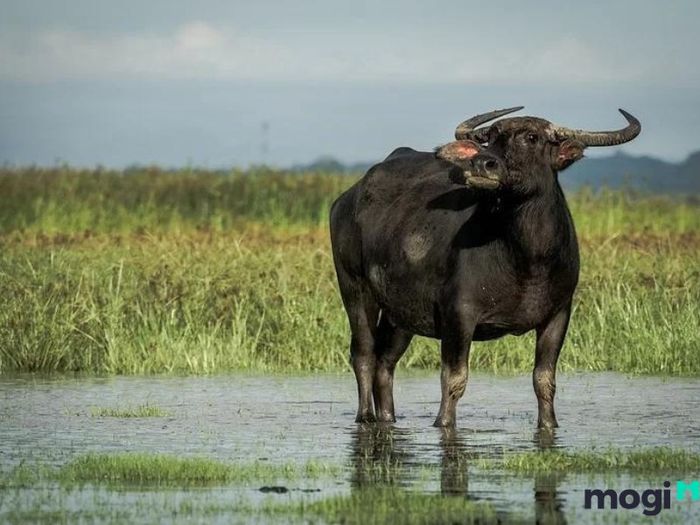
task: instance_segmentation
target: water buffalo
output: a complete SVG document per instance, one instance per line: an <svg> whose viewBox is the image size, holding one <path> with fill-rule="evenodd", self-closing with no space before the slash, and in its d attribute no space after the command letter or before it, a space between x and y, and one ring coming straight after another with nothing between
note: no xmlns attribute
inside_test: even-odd
<svg viewBox="0 0 700 525"><path fill-rule="evenodd" d="M637 119L620 109L629 124L619 131L595 132L568 129L534 117L506 117L487 126L479 126L521 108L511 108L473 117L459 125L455 134L457 140L432 152L419 152L406 147L395 150L334 202L330 219L332 250L341 294L351 328L350 356L358 387L359 404L356 422L395 422L393 395L394 368L415 334L441 339L441 403L434 426L454 426L457 404L467 385L470 343L537 330L533 382L538 402L538 427L557 427L554 406L556 364L566 333L579 271L579 253L573 222L556 174L583 156L585 147L618 145L634 139L642 128Z"/></svg>

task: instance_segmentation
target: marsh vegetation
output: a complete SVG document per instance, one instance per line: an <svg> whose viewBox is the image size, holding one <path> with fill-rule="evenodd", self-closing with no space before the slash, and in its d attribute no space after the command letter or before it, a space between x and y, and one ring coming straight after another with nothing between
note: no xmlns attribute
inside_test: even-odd
<svg viewBox="0 0 700 525"><path fill-rule="evenodd" d="M353 425L354 387L348 363L348 327L337 290L327 230L329 203L356 178L332 173L224 172L147 168L126 170L0 169L0 292L9 306L0 313L0 427L0 522L168 522L216 521L401 523L523 521L591 523L608 517L634 523L640 513L613 516L580 512L582 491L592 483L645 488L663 477L698 472L700 458L687 436L696 435L698 379L700 371L700 205L692 198L665 198L622 191L580 192L569 196L582 248L582 277L570 330L560 362L559 415L563 427L550 437L535 433L530 377L535 341L529 336L476 344L471 356L473 375L462 407L464 427L445 432L430 427L438 392L439 353L436 342L418 338L400 364L398 423L389 427ZM668 520L698 521L690 506L664 514Z"/></svg>
<svg viewBox="0 0 700 525"><path fill-rule="evenodd" d="M327 233L327 213L332 200L356 179L352 176L327 173L283 173L260 169L251 172L167 171L151 168L126 170L0 169L0 292L13 306L0 312L0 371L90 372L104 374L182 373L205 374L245 370L291 372L348 370L348 330L336 286ZM582 246L582 272L570 332L559 364L562 370L610 370L630 373L700 375L700 207L696 201L633 194L625 191L579 192L569 198ZM476 345L471 357L473 369L501 373L530 371L534 342L530 337L508 338ZM439 366L439 353L434 342L419 338L399 365L408 369L432 369Z"/></svg>
<svg viewBox="0 0 700 525"><path fill-rule="evenodd" d="M233 464L202 458L184 459L170 456L141 454L97 455L80 456L59 469L43 465L22 465L8 472L0 472L0 489L6 493L37 487L62 495L83 491L94 492L93 505L86 509L75 510L60 497L49 506L51 510L40 508L13 508L11 504L0 505L0 516L18 522L47 519L89 518L101 521L116 510L113 504L101 504L97 495L105 496L100 484L117 500L124 491L176 487L186 495L178 504L171 502L171 513L183 519L200 518L241 519L254 516L277 520L300 520L327 523L382 523L393 522L407 524L438 523L487 523L499 520L526 520L526 514L515 509L507 513L487 501L475 501L453 494L420 490L420 486L407 488L395 483L401 473L388 470L372 484L357 487L348 494L323 495L321 489L302 490L297 498L267 497L258 501L242 495L259 486L258 492L282 495L290 492L286 485L315 483L328 487L354 467L346 465L311 463L302 466L290 464ZM609 449L603 453L587 452L572 453L544 452L507 456L504 462L505 470L513 470L520 475L535 475L554 471L563 476L567 472L613 470L614 458L624 458L619 467L650 475L695 471L700 463L700 455L671 449L652 449L633 452ZM564 516L556 505L555 497L551 495L536 517L559 522ZM238 493L233 502L209 501L201 497L202 490L221 490L225 487L234 494ZM463 470L465 489L469 470L467 463L449 467ZM441 474L436 468L426 470L426 481ZM158 507L139 510L149 516L158 516ZM364 472L359 475L372 476L377 472ZM263 485L270 482L283 483L275 486ZM128 510L122 509L124 516L131 516Z"/></svg>
<svg viewBox="0 0 700 525"><path fill-rule="evenodd" d="M697 432L699 388L695 378L630 377L612 373L563 374L559 375L560 427L553 433L535 431L536 415L529 376L472 375L457 429L436 429L430 425L440 393L435 374L403 371L397 379L399 421L394 425L354 425L354 380L351 374L224 374L212 376L162 376L132 377L5 375L0 378L3 420L0 430L0 522L151 522L234 521L348 523L435 523L436 516L449 522L540 521L595 523L605 512L580 513L585 487L650 488L666 480L692 479L700 463L697 446L687 440ZM149 404L171 412L169 417L94 417L84 409L97 399L104 407L129 407L133 399L149 399ZM668 520L697 522L697 504L663 511ZM617 517L634 522L640 513L631 511Z"/></svg>

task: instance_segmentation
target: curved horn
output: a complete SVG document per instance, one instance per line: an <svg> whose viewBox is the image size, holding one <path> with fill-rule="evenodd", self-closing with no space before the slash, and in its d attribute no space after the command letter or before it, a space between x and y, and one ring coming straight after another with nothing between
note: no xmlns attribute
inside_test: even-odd
<svg viewBox="0 0 700 525"><path fill-rule="evenodd" d="M524 108L524 106L520 106L493 111L486 113L477 115L470 118L461 123L456 129L455 134L455 138L458 140L462 140L468 138L475 128L485 123L500 117L520 110Z"/></svg>
<svg viewBox="0 0 700 525"><path fill-rule="evenodd" d="M554 126L553 130L558 140L569 139L575 139L587 146L599 147L604 146L612 146L622 144L630 141L639 135L641 128L641 124L637 118L620 108L619 111L625 118L628 122L628 126L622 129L614 131L600 131L594 132L576 129L576 130L558 126Z"/></svg>

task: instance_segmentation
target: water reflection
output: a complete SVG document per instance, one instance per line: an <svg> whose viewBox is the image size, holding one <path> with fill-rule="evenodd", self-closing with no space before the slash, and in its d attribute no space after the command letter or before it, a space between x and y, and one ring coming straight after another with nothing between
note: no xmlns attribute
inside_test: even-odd
<svg viewBox="0 0 700 525"><path fill-rule="evenodd" d="M416 455L415 443L410 443L411 431L397 428L390 424L361 424L351 431L351 462L353 466L352 485L357 488L383 484L388 485L407 486L415 482L417 474L415 470L428 465L424 457ZM440 489L442 494L468 496L468 460L467 443L457 429L440 429Z"/></svg>
<svg viewBox="0 0 700 525"><path fill-rule="evenodd" d="M406 466L414 459L408 441L409 432L396 428L391 424L381 424L360 424L351 433L351 459L354 466L351 481L352 486L359 488L381 484L404 485L409 482L405 477Z"/></svg>
<svg viewBox="0 0 700 525"><path fill-rule="evenodd" d="M564 481L565 476L558 473L547 473L543 474L535 474L534 481L535 517L537 524L565 524L567 521L563 510L565 499L563 496L565 493L559 490L560 483ZM535 445L540 451L544 451L556 448L559 446L557 442L556 429L540 429L535 432L533 441Z"/></svg>
<svg viewBox="0 0 700 525"><path fill-rule="evenodd" d="M435 409L435 377L403 376L400 383L401 413L400 425L351 425L355 413L354 380L350 375L277 376L141 377L46 379L29 376L0 376L0 469L10 469L30 459L56 467L87 452L104 453L134 452L180 455L205 455L221 461L246 463L253 458L267 457L270 463L283 464L291 459L336 464L351 456L351 475L338 481L337 489L346 490L351 479L353 486L392 484L410 489L490 501L498 511L527 513L529 522L566 523L562 508L565 497L568 521L595 521L600 515L569 510L582 507L582 491L590 484L584 476L571 472L564 477L514 475L502 469L481 469L480 459L500 457L505 453L562 448L572 452L596 448L671 447L700 452L700 441L691 439L700 434L700 381L696 379L635 377L607 374L564 375L560 380L558 415L563 426L554 433L535 433L530 376L500 378L475 374L470 377L468 416L459 420L470 427L441 431L430 427ZM160 407L171 415L166 418L105 418L91 416L91 408L123 408L145 403Z"/></svg>
<svg viewBox="0 0 700 525"><path fill-rule="evenodd" d="M417 475L415 469L426 465L426 457L416 455L417 446L410 442L411 431L397 428L390 424L361 424L351 431L350 457L353 468L351 483L354 488L365 488L384 485L408 486L415 482ZM440 491L442 495L464 497L475 500L483 498L469 492L469 463L475 459L474 448L469 445L470 434L454 428L439 429L440 475ZM566 477L560 474L549 473L535 475L533 479L534 512L536 524L567 524L564 512L565 494L558 488ZM542 451L559 447L556 431L537 431L534 435L533 442L536 448Z"/></svg>
<svg viewBox="0 0 700 525"><path fill-rule="evenodd" d="M557 437L557 429L537 429L534 434L533 438L533 442L536 447L537 448L542 451L562 447Z"/></svg>
<svg viewBox="0 0 700 525"><path fill-rule="evenodd" d="M468 460L464 438L459 433L457 429L453 428L441 428L440 444L441 452L441 474L440 481L441 493L445 495L461 495L466 496L468 493Z"/></svg>

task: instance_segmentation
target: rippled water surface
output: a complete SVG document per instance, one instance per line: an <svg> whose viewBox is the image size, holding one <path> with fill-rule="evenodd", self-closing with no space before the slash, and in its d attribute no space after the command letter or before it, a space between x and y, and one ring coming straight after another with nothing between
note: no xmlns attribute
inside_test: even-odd
<svg viewBox="0 0 700 525"><path fill-rule="evenodd" d="M608 478L573 475L553 477L516 477L503 473L470 468L468 477L454 472L456 454L490 457L511 451L527 451L554 446L568 450L669 446L700 452L700 382L696 379L629 377L609 374L559 375L556 410L561 427L546 439L535 432L536 404L529 377L472 376L458 411L458 426L452 433L431 427L439 402L439 380L436 374L396 378L395 393L398 421L394 426L358 425L353 422L356 402L354 379L349 375L187 377L183 378L72 378L0 377L0 467L5 471L27 461L59 466L86 452L145 452L212 457L229 462L269 461L275 463L313 460L342 465L342 476L314 487L321 495L342 492L375 481L363 474L367 462L389 460L404 467L392 484L488 500L505 512L515 510L534 519L542 506L555 511L558 521L594 521L611 516L583 509L583 487L660 487L665 479ZM128 504L129 498L142 501L144 522L163 520L170 500L181 496L176 492L113 492L97 487L62 495L64 504L78 510L91 505ZM94 408L122 408L146 403L167 410L167 417L137 418L94 417ZM27 489L0 490L0 516L21 505L37 505L36 493ZM234 490L258 497L258 487L222 487L205 491L209 499L227 499ZM700 519L700 502L686 507L675 517ZM432 467L436 475L426 477L423 467ZM292 490L279 498L300 497ZM624 511L632 519L641 511ZM50 509L50 496L41 504ZM221 522L231 521L231 516L222 516Z"/></svg>

